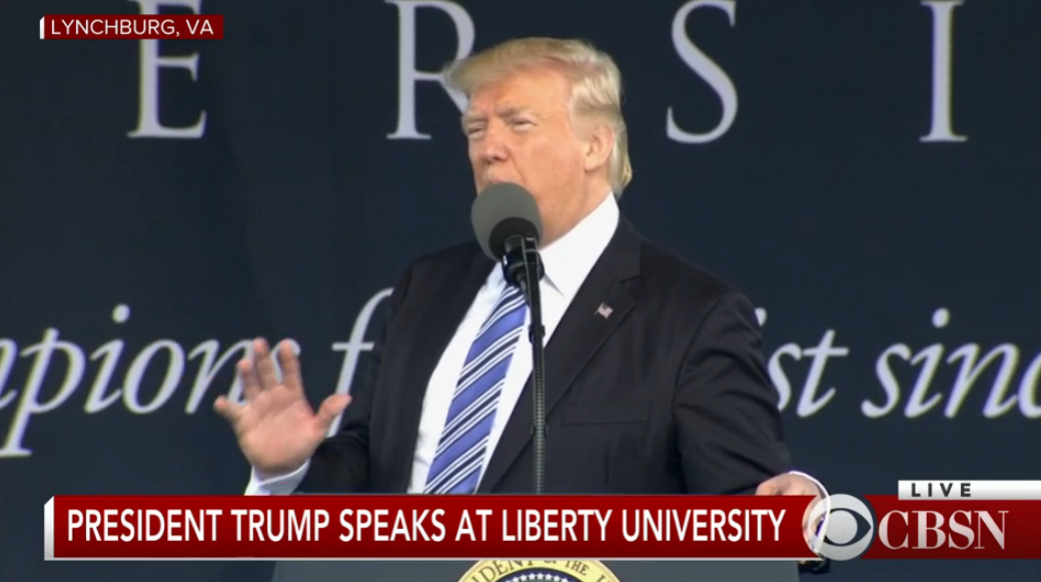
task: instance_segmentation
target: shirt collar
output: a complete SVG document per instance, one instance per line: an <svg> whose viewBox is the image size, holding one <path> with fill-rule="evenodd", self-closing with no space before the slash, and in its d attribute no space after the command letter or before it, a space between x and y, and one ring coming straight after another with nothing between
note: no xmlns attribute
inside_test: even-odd
<svg viewBox="0 0 1041 582"><path fill-rule="evenodd" d="M601 204L561 238L540 249L546 281L568 300L574 297L583 282L613 237L617 228L620 212L614 195L610 192Z"/></svg>

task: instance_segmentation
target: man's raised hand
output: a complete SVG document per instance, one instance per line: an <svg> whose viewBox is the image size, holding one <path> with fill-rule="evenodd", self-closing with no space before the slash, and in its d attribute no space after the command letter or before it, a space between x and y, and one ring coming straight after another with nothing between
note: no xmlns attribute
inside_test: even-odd
<svg viewBox="0 0 1041 582"><path fill-rule="evenodd" d="M246 403L239 405L220 395L213 408L232 425L242 452L257 472L266 478L293 472L307 461L324 438L331 424L350 402L350 396L335 394L325 399L316 413L309 403L304 391L299 362L288 342L282 342L276 352L284 379L280 384L271 351L265 339L256 339L253 346L254 358L252 363L247 357L237 367L242 383Z"/></svg>

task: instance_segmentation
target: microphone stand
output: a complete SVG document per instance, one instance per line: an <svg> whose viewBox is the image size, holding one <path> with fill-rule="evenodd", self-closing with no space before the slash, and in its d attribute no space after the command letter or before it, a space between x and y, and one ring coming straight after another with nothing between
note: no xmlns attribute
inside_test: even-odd
<svg viewBox="0 0 1041 582"><path fill-rule="evenodd" d="M537 250L537 242L534 236L512 236L505 243L504 268L507 280L519 286L523 292L530 309L530 318L529 339L532 345L533 367L533 408L534 494L543 494L545 485L545 462L546 440L548 433L546 422L544 352L544 327L542 322L540 288L539 283L543 275L543 266Z"/></svg>

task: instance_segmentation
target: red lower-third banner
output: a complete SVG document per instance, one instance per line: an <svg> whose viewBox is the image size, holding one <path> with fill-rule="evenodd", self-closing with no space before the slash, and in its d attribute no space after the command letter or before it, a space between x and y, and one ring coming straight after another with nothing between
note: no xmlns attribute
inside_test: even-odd
<svg viewBox="0 0 1041 582"><path fill-rule="evenodd" d="M803 533L803 521L811 501L810 497L692 496L556 496L353 495L347 496L57 496L45 505L45 558L50 559L462 559L600 559L814 559Z"/></svg>
<svg viewBox="0 0 1041 582"><path fill-rule="evenodd" d="M838 561L861 559L1041 559L1041 544L1034 524L1041 520L1041 499L870 496L860 497L838 494L816 502L807 497L697 496L456 496L407 495L289 496L58 496L45 505L45 558L50 559L435 559L766 559L799 560L825 557ZM822 523L820 533L807 543L803 523Z"/></svg>

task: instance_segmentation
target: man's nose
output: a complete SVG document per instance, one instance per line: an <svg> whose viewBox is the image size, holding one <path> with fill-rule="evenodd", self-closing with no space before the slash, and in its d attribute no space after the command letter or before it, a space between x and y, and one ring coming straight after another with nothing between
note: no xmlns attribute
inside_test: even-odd
<svg viewBox="0 0 1041 582"><path fill-rule="evenodd" d="M482 160L487 163L500 162L508 158L508 150L504 133L505 129L496 124L490 124L481 140L479 148L479 154Z"/></svg>

